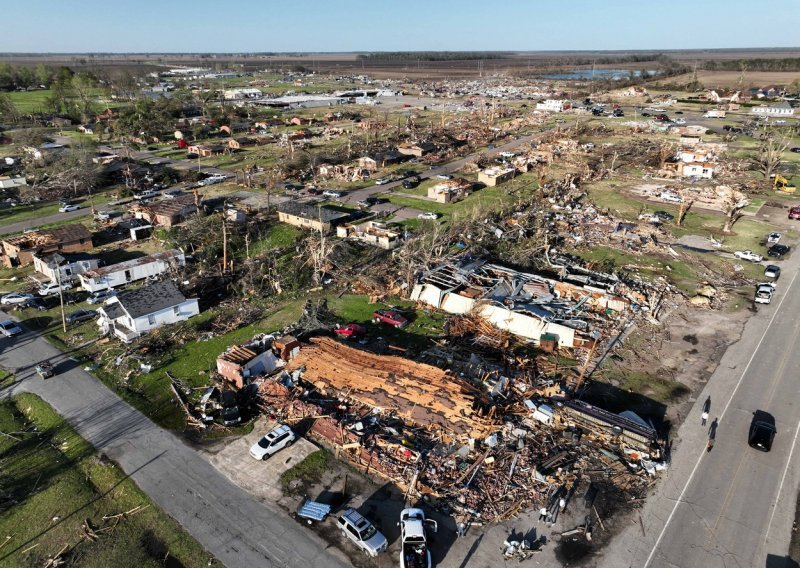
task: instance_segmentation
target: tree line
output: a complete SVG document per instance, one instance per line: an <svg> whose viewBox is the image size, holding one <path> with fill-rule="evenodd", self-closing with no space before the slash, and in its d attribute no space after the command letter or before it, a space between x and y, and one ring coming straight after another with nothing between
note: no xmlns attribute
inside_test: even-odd
<svg viewBox="0 0 800 568"><path fill-rule="evenodd" d="M39 63L35 68L24 66L19 66L7 63L0 63L0 91L13 91L19 89L24 89L42 87L49 87L52 82L61 70L66 68L57 68Z"/></svg>
<svg viewBox="0 0 800 568"><path fill-rule="evenodd" d="M800 71L800 58L750 58L746 59L720 60L705 60L697 66L703 70L722 71L761 71L784 72L793 72Z"/></svg>
<svg viewBox="0 0 800 568"><path fill-rule="evenodd" d="M501 59L505 58L510 54L507 52L453 52L447 51L443 52L424 51L420 52L377 52L365 54L359 54L357 59L367 61L399 61L403 62L426 61L453 61L491 59Z"/></svg>

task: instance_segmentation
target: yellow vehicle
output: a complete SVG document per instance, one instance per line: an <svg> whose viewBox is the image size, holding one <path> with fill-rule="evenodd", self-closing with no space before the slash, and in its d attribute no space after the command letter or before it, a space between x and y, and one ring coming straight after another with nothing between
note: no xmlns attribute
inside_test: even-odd
<svg viewBox="0 0 800 568"><path fill-rule="evenodd" d="M773 187L775 190L787 193L795 193L796 189L796 186L792 185L788 179L776 173L773 183Z"/></svg>

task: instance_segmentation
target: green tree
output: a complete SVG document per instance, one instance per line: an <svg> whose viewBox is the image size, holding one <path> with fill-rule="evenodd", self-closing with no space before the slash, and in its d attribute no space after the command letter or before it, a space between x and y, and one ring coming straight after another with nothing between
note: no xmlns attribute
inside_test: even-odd
<svg viewBox="0 0 800 568"><path fill-rule="evenodd" d="M19 113L15 105L7 93L0 92L0 119L10 122L14 125L19 119Z"/></svg>

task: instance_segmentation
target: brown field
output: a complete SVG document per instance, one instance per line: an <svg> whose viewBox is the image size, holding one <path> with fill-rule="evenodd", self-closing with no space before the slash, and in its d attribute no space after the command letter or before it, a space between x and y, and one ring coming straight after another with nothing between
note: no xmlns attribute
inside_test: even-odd
<svg viewBox="0 0 800 568"><path fill-rule="evenodd" d="M762 87L768 85L787 85L800 78L800 72L746 72L743 79L741 86L745 88L754 87ZM697 79L707 88L719 87L726 88L738 88L740 85L741 73L732 71L697 71ZM668 82L679 84L691 82L691 73L670 78Z"/></svg>

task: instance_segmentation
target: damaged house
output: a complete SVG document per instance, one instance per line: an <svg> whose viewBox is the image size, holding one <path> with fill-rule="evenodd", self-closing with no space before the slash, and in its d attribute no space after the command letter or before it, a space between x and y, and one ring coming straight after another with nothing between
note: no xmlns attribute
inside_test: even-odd
<svg viewBox="0 0 800 568"><path fill-rule="evenodd" d="M395 249L403 243L403 233L391 229L384 223L376 221L369 221L359 224L351 224L341 225L336 228L337 236L361 242L387 250Z"/></svg>
<svg viewBox="0 0 800 568"><path fill-rule="evenodd" d="M482 261L475 261L460 265L446 264L426 273L412 291L411 298L449 313L463 315L474 313L498 328L538 344L544 338L556 340L560 347L577 347L589 345L604 321L605 311L622 312L629 308L630 301L612 293L613 285L598 282L586 275L573 275L576 283L554 280L530 273L524 273Z"/></svg>
<svg viewBox="0 0 800 568"><path fill-rule="evenodd" d="M85 252L93 248L92 234L83 224L73 224L55 228L42 230L2 240L3 262L7 268L26 266L33 263L35 254L40 256L57 252L62 254L67 253L78 253Z"/></svg>
<svg viewBox="0 0 800 568"><path fill-rule="evenodd" d="M115 297L110 298L98 311L99 317L97 323L104 334L112 333L124 342L129 342L152 330L168 324L180 322L199 314L198 299L187 299L172 281L164 281L133 290L124 292Z"/></svg>
<svg viewBox="0 0 800 568"><path fill-rule="evenodd" d="M170 250L91 270L79 275L82 288L91 293L112 288L163 274L172 269L185 265L185 256L180 250Z"/></svg>
<svg viewBox="0 0 800 568"><path fill-rule="evenodd" d="M241 389L254 377L265 374L269 374L284 366L283 361L272 352L272 339L270 335L241 345L235 345L230 347L216 359L217 372L226 380L234 384L237 388Z"/></svg>

